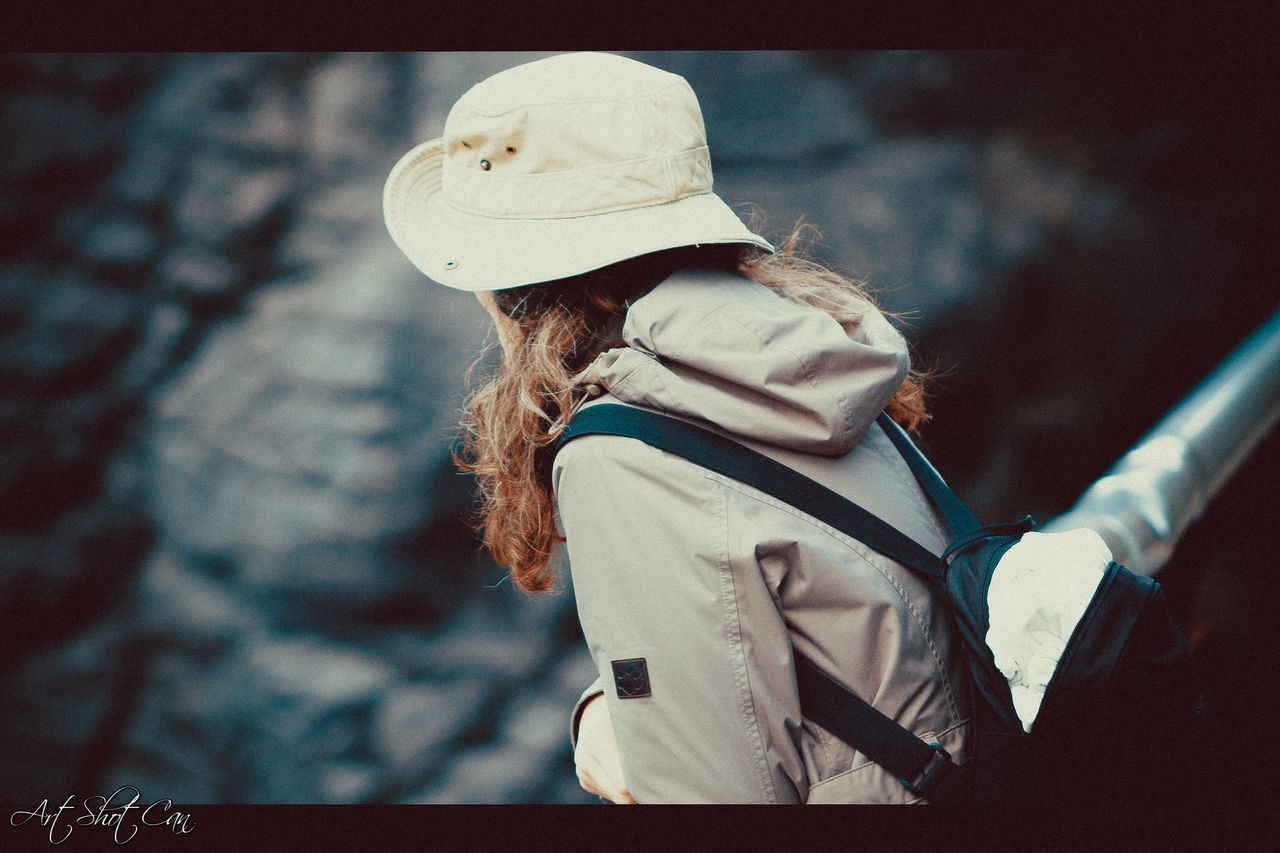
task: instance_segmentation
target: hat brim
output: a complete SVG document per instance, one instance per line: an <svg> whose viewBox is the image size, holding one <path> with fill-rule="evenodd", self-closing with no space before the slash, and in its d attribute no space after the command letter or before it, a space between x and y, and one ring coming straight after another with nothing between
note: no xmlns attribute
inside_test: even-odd
<svg viewBox="0 0 1280 853"><path fill-rule="evenodd" d="M392 170L384 188L384 219L394 241L419 271L440 284L467 292L489 291L566 278L644 254L682 246L725 243L750 243L772 253L774 246L751 231L718 196L710 192L656 205L579 217L548 219L506 219L481 216L458 210L447 203L442 195L443 139L422 143L406 154Z"/></svg>

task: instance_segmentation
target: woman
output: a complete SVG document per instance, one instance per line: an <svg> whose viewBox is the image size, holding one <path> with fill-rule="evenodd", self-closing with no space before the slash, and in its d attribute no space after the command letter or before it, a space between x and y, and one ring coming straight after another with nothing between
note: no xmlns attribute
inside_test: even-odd
<svg viewBox="0 0 1280 853"><path fill-rule="evenodd" d="M905 802L915 799L897 779L803 716L797 696L793 646L900 724L964 760L968 735L968 700L950 632L924 585L897 563L765 494L633 439L599 434L576 439L556 456L554 443L580 408L608 401L655 410L718 430L834 489L940 554L945 538L927 500L874 418L882 409L911 429L927 417L918 379L910 374L905 342L854 284L795 255L795 235L777 252L715 196L700 107L683 78L619 56L571 53L512 68L473 87L450 110L442 137L409 151L386 182L385 215L392 237L419 270L443 285L475 293L495 322L504 353L501 368L467 401L464 466L479 478L485 543L525 591L550 589L552 548L564 540L582 628L600 675L573 714L580 779L589 791L626 802Z"/></svg>

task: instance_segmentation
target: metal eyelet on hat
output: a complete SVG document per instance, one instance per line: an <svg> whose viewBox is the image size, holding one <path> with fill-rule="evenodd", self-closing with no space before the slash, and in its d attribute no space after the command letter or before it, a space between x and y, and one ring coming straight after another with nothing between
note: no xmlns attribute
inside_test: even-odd
<svg viewBox="0 0 1280 853"><path fill-rule="evenodd" d="M479 164L482 170L487 171L491 169L491 163L487 160L481 160Z"/></svg>
<svg viewBox="0 0 1280 853"><path fill-rule="evenodd" d="M444 268L448 270L456 269L458 266L458 262L453 260L444 262Z"/></svg>

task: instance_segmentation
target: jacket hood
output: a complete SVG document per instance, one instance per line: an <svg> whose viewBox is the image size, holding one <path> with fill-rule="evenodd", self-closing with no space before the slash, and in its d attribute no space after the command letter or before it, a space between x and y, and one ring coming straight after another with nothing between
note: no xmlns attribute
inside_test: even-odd
<svg viewBox="0 0 1280 853"><path fill-rule="evenodd" d="M756 281L722 272L685 270L674 274L631 305L621 330L624 346L603 352L577 379L581 384L596 383L622 401L711 422L730 433L793 450L836 456L851 450L880 411L891 400L909 370L907 343L872 304L851 295L846 297L857 316L842 324L825 312L790 302Z"/></svg>

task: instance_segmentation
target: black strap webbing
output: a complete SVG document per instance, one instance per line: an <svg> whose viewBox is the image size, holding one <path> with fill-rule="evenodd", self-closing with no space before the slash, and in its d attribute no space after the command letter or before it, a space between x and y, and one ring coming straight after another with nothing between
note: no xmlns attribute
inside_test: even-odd
<svg viewBox="0 0 1280 853"><path fill-rule="evenodd" d="M594 433L636 438L767 493L857 539L882 554L938 580L944 576L944 563L928 550L846 498L766 456L718 434L654 412L615 404L599 404L581 409L559 441L558 449L571 439ZM929 745L863 700L799 652L793 650L801 705L806 716L901 779L909 789L927 797L956 768L944 751ZM939 501L922 475L921 464L949 494L950 491L903 433L901 439L912 452L907 452L889 427L883 424L935 504ZM946 515L953 528L965 519Z"/></svg>
<svg viewBox="0 0 1280 853"><path fill-rule="evenodd" d="M897 448L919 483L946 520L955 537L960 537L977 529L981 526L977 519L947 485L926 457L918 450L902 428L885 413L881 411L876 420Z"/></svg>
<svg viewBox="0 0 1280 853"><path fill-rule="evenodd" d="M879 518L833 491L766 456L718 434L683 421L638 408L613 404L599 404L581 409L560 439L560 445L584 434L609 434L634 438L687 459L703 467L755 487L851 536L874 550L932 578L942 579L946 566L938 557Z"/></svg>
<svg viewBox="0 0 1280 853"><path fill-rule="evenodd" d="M807 717L899 778L907 786L927 797L940 782L955 769L945 752L941 753L849 690L821 669L806 656L793 649L801 708ZM946 760L932 769L929 764L941 758ZM925 776L927 770L933 769L933 774Z"/></svg>

